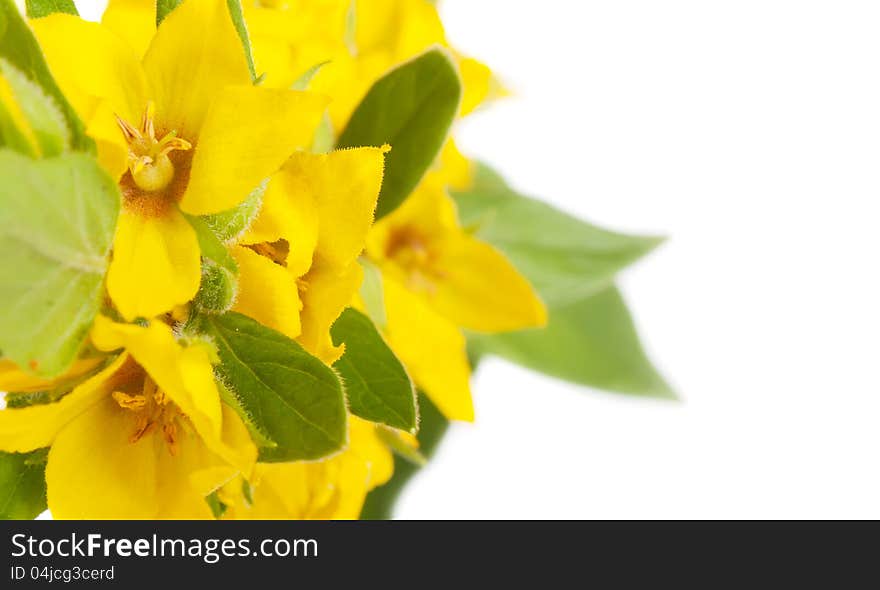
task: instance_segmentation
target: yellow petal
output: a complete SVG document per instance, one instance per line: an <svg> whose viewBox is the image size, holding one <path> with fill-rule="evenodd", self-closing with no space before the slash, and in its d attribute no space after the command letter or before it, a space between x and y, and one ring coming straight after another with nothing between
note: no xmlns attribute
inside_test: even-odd
<svg viewBox="0 0 880 590"><path fill-rule="evenodd" d="M377 426L373 423L350 415L349 447L346 452L355 456L367 465L369 476L367 483L368 492L387 483L393 475L394 467L393 455L386 444L377 436Z"/></svg>
<svg viewBox="0 0 880 590"><path fill-rule="evenodd" d="M442 269L442 276L434 282L434 290L427 295L431 304L436 310L459 326L476 331L492 333L544 326L547 320L547 310L530 284L503 255L491 246L468 235L462 233L450 236L437 246L438 258L436 262L437 268Z"/></svg>
<svg viewBox="0 0 880 590"><path fill-rule="evenodd" d="M286 262L288 272L295 277L299 277L307 273L311 266L318 239L319 223L318 206L311 192L307 190L300 177L282 170L273 177L264 195L262 207L258 216L246 233L239 241L243 244L273 243L283 239L288 242L289 250Z"/></svg>
<svg viewBox="0 0 880 590"><path fill-rule="evenodd" d="M155 321L145 327L133 324L122 324L114 322L103 316L98 316L92 331L92 341L98 349L108 351L123 348L140 364L150 377L180 408L183 413L189 417L196 429L209 446L221 439L222 427L222 417L220 397L215 385L211 360L211 352L206 345L194 344L184 347L177 342L170 327L161 322Z"/></svg>
<svg viewBox="0 0 880 590"><path fill-rule="evenodd" d="M342 312L350 303L357 292L363 279L363 272L359 264L351 264L348 268L342 269L320 265L315 266L303 280L305 285L300 294L303 302L302 321L302 332L299 341L308 351L329 365L333 363L341 357L344 351L343 347L334 347L330 334L330 328Z"/></svg>
<svg viewBox="0 0 880 590"><path fill-rule="evenodd" d="M110 394L111 379L127 360L127 355L122 355L103 371L78 386L70 393L57 402L17 409L5 409L0 412L0 450L8 452L26 452L49 446L53 441L60 430L72 420Z"/></svg>
<svg viewBox="0 0 880 590"><path fill-rule="evenodd" d="M409 291L394 280L386 278L384 283L387 323L385 334L391 347L405 365L419 387L423 389L440 411L450 420L472 421L474 417L469 381L470 369L467 358L465 339L455 325L437 313L419 296Z"/></svg>
<svg viewBox="0 0 880 590"><path fill-rule="evenodd" d="M60 519L153 519L158 515L157 479L159 475L156 464L157 451L153 436L145 436L135 443L130 442L131 433L137 429L135 413L121 409L111 397L106 396L98 403L94 404L70 423L60 432L50 450L46 472L48 505L54 517Z"/></svg>
<svg viewBox="0 0 880 590"><path fill-rule="evenodd" d="M462 192L470 190L473 186L475 173L473 163L464 156L458 149L456 144L451 137L445 145L441 153L439 164L439 168L433 172L441 178L443 183L451 190Z"/></svg>
<svg viewBox="0 0 880 590"><path fill-rule="evenodd" d="M296 278L283 267L245 247L238 246L232 249L232 254L239 266L239 292L233 310L248 316L271 328L276 330L292 338L296 338L301 334L300 313L302 305L299 299Z"/></svg>
<svg viewBox="0 0 880 590"><path fill-rule="evenodd" d="M232 208L241 202L264 180L276 172L294 151L309 146L328 102L324 97L311 93L243 86L231 88L218 92L205 117L193 160L191 180L181 203L181 208L189 213L201 215L217 213Z"/></svg>
<svg viewBox="0 0 880 590"><path fill-rule="evenodd" d="M101 24L111 30L128 43L138 56L143 56L149 46L156 29L155 25L156 17L156 0L110 0L101 19Z"/></svg>
<svg viewBox="0 0 880 590"><path fill-rule="evenodd" d="M329 154L315 155L302 152L293 155L284 167L283 174L298 177L300 182L296 189L308 191L313 195L318 208L320 223L316 253L317 259L331 266L344 267L352 263L364 249L365 239L373 221L375 209L383 177L385 148L362 148L358 149L335 151Z"/></svg>
<svg viewBox="0 0 880 590"><path fill-rule="evenodd" d="M109 102L105 100L101 100L96 103L91 119L86 122L86 133L95 140L98 153L98 160L106 172L114 179L118 181L128 169L128 161L129 147L120 131L115 114Z"/></svg>
<svg viewBox="0 0 880 590"><path fill-rule="evenodd" d="M356 40L359 51L387 51L398 57L406 59L421 52L426 48L435 44L445 44L445 36L442 23L436 9L432 4L423 0L357 0L357 29Z"/></svg>
<svg viewBox="0 0 880 590"><path fill-rule="evenodd" d="M99 100L105 100L114 113L129 121L139 121L148 100L147 85L143 70L135 53L127 44L109 30L96 23L88 22L77 17L65 14L54 14L47 17L35 20L31 24L54 76L60 87L79 115L85 120L90 120Z"/></svg>
<svg viewBox="0 0 880 590"><path fill-rule="evenodd" d="M220 91L228 86L251 84L251 77L241 40L234 27L225 0L199 0L184 3L165 18L153 39L142 63L152 88L156 106L157 120L165 132L174 130L193 143L197 141L210 104ZM66 47L76 47L75 43Z"/></svg>
<svg viewBox="0 0 880 590"><path fill-rule="evenodd" d="M172 206L162 215L153 215L124 207L119 220L114 243L113 258L108 271L107 284L109 294L121 314L130 321L138 317L150 318L169 311L176 306L189 302L196 294L201 280L200 251L195 231L179 211Z"/></svg>
<svg viewBox="0 0 880 590"><path fill-rule="evenodd" d="M104 361L106 357L93 357L76 360L71 368L63 375L53 379L47 379L35 376L20 369L12 361L4 359L0 360L0 391L23 393L45 391L53 389L83 376L95 369Z"/></svg>
<svg viewBox="0 0 880 590"><path fill-rule="evenodd" d="M468 115L489 98L492 90L492 86L494 82L491 70L484 64L474 59L456 55L464 89L460 114L462 117Z"/></svg>

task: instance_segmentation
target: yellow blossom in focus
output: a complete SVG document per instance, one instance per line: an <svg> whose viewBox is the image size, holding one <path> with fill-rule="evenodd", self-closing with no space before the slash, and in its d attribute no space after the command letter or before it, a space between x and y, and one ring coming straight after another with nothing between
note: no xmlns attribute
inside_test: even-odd
<svg viewBox="0 0 880 590"><path fill-rule="evenodd" d="M199 247L195 231L183 215L205 215L232 209L278 169L295 149L309 145L327 102L317 94L253 87L245 54L224 0L187 2L170 14L151 38L142 58L110 28L65 14L56 14L31 22L55 78L97 143L100 163L119 181L124 200L106 284L111 298L124 318L154 317L194 298L201 278ZM134 32L145 30L132 23Z"/></svg>
<svg viewBox="0 0 880 590"><path fill-rule="evenodd" d="M70 393L54 403L0 411L0 450L7 452L27 452L50 446L46 471L48 505L56 519L188 519L213 517L205 497L240 474L251 475L257 452L242 421L221 402L213 377L210 349L202 343L185 347L176 340L169 326L156 322L147 327L115 323L99 316L91 335L95 347L106 352L123 351L105 368L73 389Z"/></svg>

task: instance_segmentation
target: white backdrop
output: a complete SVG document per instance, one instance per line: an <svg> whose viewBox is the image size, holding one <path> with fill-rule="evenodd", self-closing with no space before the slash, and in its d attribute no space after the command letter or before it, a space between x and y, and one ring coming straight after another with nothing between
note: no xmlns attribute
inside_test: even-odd
<svg viewBox="0 0 880 590"><path fill-rule="evenodd" d="M461 49L492 64L517 96L467 120L458 132L462 149L495 165L517 187L600 224L625 231L669 234L671 240L663 249L626 274L622 282L650 353L685 400L679 404L632 400L568 386L494 360L481 367L474 384L478 424L456 426L435 460L407 490L397 515L403 518L647 518L880 517L878 334L880 330L877 215L880 190L880 3L839 0L640 0L446 0L442 7L451 40ZM80 2L85 12L103 2Z"/></svg>

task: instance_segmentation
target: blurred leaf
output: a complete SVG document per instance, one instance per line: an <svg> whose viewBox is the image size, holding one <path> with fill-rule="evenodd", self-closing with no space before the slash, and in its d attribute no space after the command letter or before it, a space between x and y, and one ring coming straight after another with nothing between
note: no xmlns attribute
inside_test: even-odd
<svg viewBox="0 0 880 590"><path fill-rule="evenodd" d="M330 61L324 61L313 66L307 70L295 81L291 87L292 90L299 91L306 91L315 75L320 71L322 67L330 63Z"/></svg>
<svg viewBox="0 0 880 590"><path fill-rule="evenodd" d="M73 0L26 0L26 11L28 18L32 19L44 17L54 13L64 13L72 15L79 16L79 14Z"/></svg>
<svg viewBox="0 0 880 590"><path fill-rule="evenodd" d="M334 371L304 350L299 344L280 333L270 329L241 314L229 313L219 316L203 316L203 328L214 337L221 363L217 368L220 379L236 397L246 414L245 419L260 429L276 446L260 448L260 461L265 462L284 462L320 459L342 448L346 442L347 428L347 414L342 386Z"/></svg>
<svg viewBox="0 0 880 590"><path fill-rule="evenodd" d="M376 326L381 329L385 328L387 324L387 319L384 296L384 287L382 281L382 274L378 267L367 258L362 258L360 261L364 276L360 291L360 296L364 303L367 314Z"/></svg>
<svg viewBox="0 0 880 590"><path fill-rule="evenodd" d="M46 450L42 450L26 454L4 453L0 452L0 520L31 520L47 509L46 496L45 469Z"/></svg>
<svg viewBox="0 0 880 590"><path fill-rule="evenodd" d="M615 287L610 287L599 293L567 305L551 308L548 327L542 329L495 335L470 335L469 346L476 354L490 353L545 374L583 385L620 393L666 398L676 398L674 393L654 368L644 352L631 317L619 292Z"/></svg>
<svg viewBox="0 0 880 590"><path fill-rule="evenodd" d="M369 493L360 517L365 520L390 520L393 516L393 509L400 494L407 484L419 470L419 466L402 457L395 455L394 460L394 476L387 484L376 489ZM420 424L420 430L418 435L420 454L430 461L440 442L449 427L449 423L425 395L419 392Z"/></svg>
<svg viewBox="0 0 880 590"><path fill-rule="evenodd" d="M416 187L441 150L459 108L462 94L462 87L455 65L442 49L433 49L392 71L376 82L354 113L338 141L339 148L391 145L392 151L386 156L385 175L376 213L377 220L390 213L400 205Z"/></svg>
<svg viewBox="0 0 880 590"><path fill-rule="evenodd" d="M84 125L64 96L51 75L40 48L33 34L21 16L13 0L0 0L0 58L4 58L27 78L39 86L53 100L64 116L71 133L74 149L95 153L95 143L85 135Z"/></svg>
<svg viewBox="0 0 880 590"><path fill-rule="evenodd" d="M353 308L347 308L330 328L334 346L345 345L345 354L333 365L343 377L351 413L364 419L414 433L418 425L418 412L416 396L412 383L403 366L377 330L370 318Z"/></svg>
<svg viewBox="0 0 880 590"><path fill-rule="evenodd" d="M612 285L618 272L650 252L663 242L663 238L631 236L608 231L580 220L540 201L520 195L507 186L497 174L484 165L478 165L474 189L454 195L463 225L474 228L477 236L502 250L529 279L550 307L578 301Z"/></svg>
<svg viewBox="0 0 880 590"><path fill-rule="evenodd" d="M70 147L70 131L63 116L55 104L42 89L16 69L4 59L0 59L0 73L14 96L15 105L9 105L9 109L17 108L26 120L21 123L27 125L27 129L9 129L16 126L11 112L0 102L0 110L5 111L5 116L0 113L0 119L5 119L8 123L0 124L0 128L8 129L9 133L0 132L0 142L7 143L4 138L10 135L17 135L17 139L10 142L9 147L32 157L44 157L60 155ZM31 142L29 135L32 135L35 143Z"/></svg>
<svg viewBox="0 0 880 590"><path fill-rule="evenodd" d="M52 377L61 374L71 365L87 335L100 304L105 273L120 206L120 197L117 185L90 156L74 153L43 160L34 160L7 150L0 151L0 229L0 249L15 261L0 266L0 352L21 367L41 376Z"/></svg>

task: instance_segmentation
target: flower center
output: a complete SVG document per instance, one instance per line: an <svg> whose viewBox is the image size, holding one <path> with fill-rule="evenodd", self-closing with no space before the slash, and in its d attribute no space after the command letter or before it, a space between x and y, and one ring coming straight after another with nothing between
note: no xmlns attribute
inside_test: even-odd
<svg viewBox="0 0 880 590"><path fill-rule="evenodd" d="M117 116L117 122L129 145L128 166L133 180L137 187L146 192L157 192L166 188L174 178L175 168L168 155L175 150L187 151L192 149L192 144L178 136L174 130L157 140L154 121L156 107L151 100L146 107L139 129Z"/></svg>
<svg viewBox="0 0 880 590"><path fill-rule="evenodd" d="M178 408L165 394L149 376L145 374L143 378L143 384L140 391L132 393L119 390L113 391L112 396L119 406L125 410L133 412L137 417L134 431L129 439L130 444L136 443L146 435L155 433L163 437L172 456L177 455L180 430L180 421L185 417Z"/></svg>
<svg viewBox="0 0 880 590"><path fill-rule="evenodd" d="M435 280L443 277L443 271L436 266L434 254L431 249L429 240L411 228L400 228L392 233L386 247L386 257L394 262L406 274L409 288L418 291L432 293L435 289Z"/></svg>

